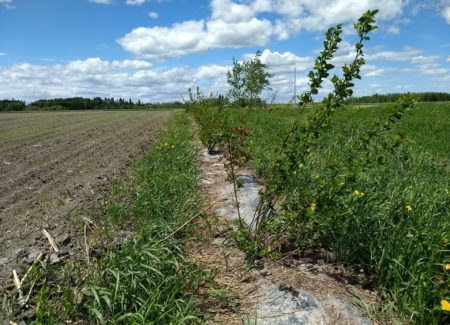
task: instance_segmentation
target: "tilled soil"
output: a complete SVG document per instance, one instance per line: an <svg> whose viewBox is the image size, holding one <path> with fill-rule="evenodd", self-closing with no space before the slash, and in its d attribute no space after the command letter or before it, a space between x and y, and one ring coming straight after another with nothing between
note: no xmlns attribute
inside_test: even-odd
<svg viewBox="0 0 450 325"><path fill-rule="evenodd" d="M12 284L12 270L16 268L20 272L21 266L31 263L40 253L52 250L43 232L44 228L65 253L69 254L76 249L83 223L81 218L91 218L91 216L78 212L94 203L104 200L104 191L119 174L126 171L131 161L151 146L153 140L172 113L168 112L128 111L103 111L84 112L48 112L0 114L0 294Z"/></svg>

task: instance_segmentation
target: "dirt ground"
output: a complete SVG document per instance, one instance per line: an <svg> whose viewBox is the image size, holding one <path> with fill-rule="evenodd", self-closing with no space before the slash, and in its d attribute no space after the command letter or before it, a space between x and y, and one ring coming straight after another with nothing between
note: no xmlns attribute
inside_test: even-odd
<svg viewBox="0 0 450 325"><path fill-rule="evenodd" d="M173 112L125 111L104 111L63 112L3 113L0 117L0 294L12 284L12 270L31 263L42 252L51 250L49 242L43 233L44 228L66 254L70 254L76 247L82 227L82 217L92 218L77 212L103 198L104 188L110 188L111 181L127 169L131 161L151 146L153 140Z"/></svg>

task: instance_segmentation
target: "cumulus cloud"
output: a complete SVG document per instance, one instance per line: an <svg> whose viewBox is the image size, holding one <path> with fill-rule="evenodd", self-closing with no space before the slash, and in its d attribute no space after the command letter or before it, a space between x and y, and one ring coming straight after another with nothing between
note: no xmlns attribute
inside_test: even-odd
<svg viewBox="0 0 450 325"><path fill-rule="evenodd" d="M135 5L139 6L145 3L145 0L127 0L126 3L126 4L131 5Z"/></svg>
<svg viewBox="0 0 450 325"><path fill-rule="evenodd" d="M189 54L204 51L211 48L236 48L250 46L263 46L267 44L272 34L270 21L254 18L248 21L231 23L223 20L212 20L205 22L204 20L194 21L193 20L175 24L170 27L154 27L148 28L144 27L136 28L118 41L126 50L142 57L153 58L157 59L178 57Z"/></svg>
<svg viewBox="0 0 450 325"><path fill-rule="evenodd" d="M116 61L116 60L111 63L114 68L124 68L143 69L152 67L152 64L146 61L140 60L127 60L129 59L121 61Z"/></svg>
<svg viewBox="0 0 450 325"><path fill-rule="evenodd" d="M293 53L288 51L284 52L272 51L269 49L265 49L261 54L260 61L266 65L268 70L274 76L270 79L272 91L266 91L264 95L266 99L270 101L273 94L276 93L276 101L288 102L293 98L294 86L294 71L296 70L297 74L296 78L296 85L298 93L306 89L307 84L309 80L306 76L305 72L311 69L314 61L312 57L306 56L298 56ZM243 60L249 60L251 59L256 55L253 53L248 53L243 55Z"/></svg>
<svg viewBox="0 0 450 325"><path fill-rule="evenodd" d="M137 28L117 41L127 50L140 56L151 58L159 58L176 57L191 53L202 51L208 48L205 42L206 36L204 20L198 21L187 21L175 24L170 27L159 27L147 28L143 27Z"/></svg>
<svg viewBox="0 0 450 325"><path fill-rule="evenodd" d="M0 66L0 98L21 98L29 101L44 98L81 96L94 97L118 97L138 99L146 101L161 101L180 100L182 96L186 94L189 87L204 84L209 86L205 90L214 92L223 91L226 87L226 72L230 67L218 65L207 65L195 68L189 67L180 67L161 69L156 69L148 62L140 60L109 61L98 58L90 58L83 60L76 60L65 64L37 65L25 63L4 67Z"/></svg>
<svg viewBox="0 0 450 325"><path fill-rule="evenodd" d="M154 12L149 12L148 16L152 19L156 19L160 17L159 16L158 13Z"/></svg>
<svg viewBox="0 0 450 325"><path fill-rule="evenodd" d="M400 34L400 28L397 26L390 26L387 28L387 32L391 34L396 34L396 35Z"/></svg>
<svg viewBox="0 0 450 325"><path fill-rule="evenodd" d="M392 72L396 71L396 69L391 67L379 67L375 65L367 64L361 68L361 72L363 77L379 77Z"/></svg>
<svg viewBox="0 0 450 325"><path fill-rule="evenodd" d="M289 79L288 83L291 84L293 76L294 68L300 73L308 70L312 68L313 64L313 58L307 56L303 57L298 56L288 51L282 53L277 51L272 51L266 48L261 54L260 61L266 65L270 73L272 73L276 78L281 77L282 80ZM252 59L256 55L253 53L248 53L243 55L243 60L248 60Z"/></svg>
<svg viewBox="0 0 450 325"><path fill-rule="evenodd" d="M0 0L0 5L2 5L8 9L13 9L14 7L12 0Z"/></svg>
<svg viewBox="0 0 450 325"><path fill-rule="evenodd" d="M213 64L194 67L184 66L165 68L143 60L118 60L110 61L97 58L89 58L84 60L76 60L63 64L38 65L25 63L8 66L0 66L0 98L18 98L30 101L41 98L68 97L72 96L130 98L147 102L174 101L186 97L187 89L199 85L205 94L214 93L226 94L228 87L226 80L226 73L232 66L225 64ZM289 51L281 52L265 49L261 54L261 61L267 65L269 71L275 75L270 79L272 91L263 92L263 98L271 102L273 92L277 93L276 102L287 102L291 100L294 92L294 67L297 72L296 83L297 95L306 90L308 81L307 73L313 66L315 58L307 56L298 56ZM439 59L445 62L446 58L416 54L400 64L408 66L403 71L424 75L433 80L437 78L442 81L442 85L448 85L449 69L439 66ZM400 67L379 66L373 63L364 65L361 72L364 77L370 77L370 85L379 84L386 74L400 71ZM324 95L333 87L327 80L319 94ZM242 56L243 61L254 57L255 53L247 53ZM357 95L375 87L359 88L357 84ZM380 51L378 57L397 57L393 54L385 55L386 51ZM347 57L343 52L342 57Z"/></svg>
<svg viewBox="0 0 450 325"><path fill-rule="evenodd" d="M245 21L241 21L230 23L223 20L216 20L208 21L206 25L207 27L206 37L204 46L210 48L236 48L250 46L263 46L268 43L269 39L272 34L271 27L271 22L265 19L261 20L253 17L251 20Z"/></svg>
<svg viewBox="0 0 450 325"><path fill-rule="evenodd" d="M228 87L226 80L226 73L232 66L215 64L193 67L185 66L169 68L161 68L143 60L133 60L109 61L98 58L89 58L84 60L76 60L63 64L36 65L32 64L17 64L7 67L0 66L0 98L21 98L29 101L44 98L81 96L94 97L118 97L138 99L145 101L168 101L179 100L187 95L187 89L199 85L204 93L217 93L226 94ZM305 77L305 71L312 67L313 62L310 57L299 57L290 52L273 52L267 49L262 52L261 60L267 64L269 71L275 75L270 81L274 92L278 92L277 101L289 101L293 93L293 70L295 65L298 73L297 84L299 93L305 87L309 78ZM242 57L247 60L255 54L247 54ZM271 93L265 93L265 98L270 100Z"/></svg>
<svg viewBox="0 0 450 325"><path fill-rule="evenodd" d="M411 72L418 72L424 75L434 76L439 75L443 75L449 73L450 69L444 68L437 62L439 58L438 56L425 56L422 55L411 58L410 63L413 66L406 71Z"/></svg>
<svg viewBox="0 0 450 325"><path fill-rule="evenodd" d="M406 46L400 51L383 51L369 52L366 57L368 61L386 60L395 61L408 61L414 57L421 53L421 51L417 49L410 47Z"/></svg>
<svg viewBox="0 0 450 325"><path fill-rule="evenodd" d="M415 3L412 10L413 14L417 14L420 11L424 9L429 9L437 11L446 21L449 25L450 23L450 0L428 0L430 1L426 1Z"/></svg>
<svg viewBox="0 0 450 325"><path fill-rule="evenodd" d="M442 12L442 16L445 18L447 23L450 24L450 5L449 5L445 7L444 7Z"/></svg>
<svg viewBox="0 0 450 325"><path fill-rule="evenodd" d="M6 54L7 53L1 52L0 51L0 56L5 56Z"/></svg>
<svg viewBox="0 0 450 325"><path fill-rule="evenodd" d="M109 4L113 1L111 0L89 0L89 2L101 4Z"/></svg>
<svg viewBox="0 0 450 325"><path fill-rule="evenodd" d="M184 21L176 23L171 26L137 27L117 41L125 49L138 56L158 59L171 58L216 48L235 48L267 45L273 36L283 41L302 30L321 31L334 24L342 22L346 23L355 21L362 13L370 9L379 8L378 20L394 19L402 14L402 10L405 0L322 0L318 1L302 0L252 0L244 2L229 0L210 0L211 15L208 19L192 21ZM275 16L273 21L260 17L265 13L269 13Z"/></svg>

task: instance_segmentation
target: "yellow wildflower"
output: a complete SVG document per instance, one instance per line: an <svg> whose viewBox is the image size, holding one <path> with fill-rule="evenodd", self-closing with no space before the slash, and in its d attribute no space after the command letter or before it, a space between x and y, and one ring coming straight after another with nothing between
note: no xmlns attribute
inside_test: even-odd
<svg viewBox="0 0 450 325"><path fill-rule="evenodd" d="M304 168L304 164L302 163L300 163L299 166L300 169Z"/></svg>
<svg viewBox="0 0 450 325"><path fill-rule="evenodd" d="M314 179L315 178L317 181L320 177L320 175L315 175Z"/></svg>
<svg viewBox="0 0 450 325"><path fill-rule="evenodd" d="M297 171L294 170L292 173L292 175L295 175L293 176L297 175Z"/></svg>
<svg viewBox="0 0 450 325"><path fill-rule="evenodd" d="M360 197L364 196L366 194L363 192L358 190L354 190L353 193L355 196Z"/></svg>
<svg viewBox="0 0 450 325"><path fill-rule="evenodd" d="M446 245L450 242L449 241L447 237L444 237L442 241L444 245Z"/></svg>
<svg viewBox="0 0 450 325"><path fill-rule="evenodd" d="M407 205L406 204L405 209L407 212L410 212L414 209L410 206L412 205Z"/></svg>
<svg viewBox="0 0 450 325"><path fill-rule="evenodd" d="M172 145L171 148L175 148L175 145Z"/></svg>
<svg viewBox="0 0 450 325"><path fill-rule="evenodd" d="M317 208L317 204L314 202L312 202L310 206L310 210L313 212L315 212Z"/></svg>
<svg viewBox="0 0 450 325"><path fill-rule="evenodd" d="M450 264L446 264L445 263L444 268L446 271L450 271Z"/></svg>
<svg viewBox="0 0 450 325"><path fill-rule="evenodd" d="M442 299L441 302L441 309L444 311L450 312L450 302L444 299Z"/></svg>

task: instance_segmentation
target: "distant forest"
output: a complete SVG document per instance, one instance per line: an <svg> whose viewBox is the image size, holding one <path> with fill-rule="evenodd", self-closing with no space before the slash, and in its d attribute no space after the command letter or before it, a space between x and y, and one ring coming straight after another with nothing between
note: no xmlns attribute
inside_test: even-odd
<svg viewBox="0 0 450 325"><path fill-rule="evenodd" d="M348 103L353 103L357 104L362 103L382 103L395 102L403 93L390 93L388 94L376 94L369 96L356 97L352 97L348 99ZM418 102L425 102L446 101L450 101L450 94L441 92L423 92L421 93L414 93L417 98Z"/></svg>
<svg viewBox="0 0 450 325"><path fill-rule="evenodd" d="M46 110L91 110L98 109L102 110L115 109L159 109L180 108L184 108L184 103L177 101L173 102L155 103L142 103L139 99L136 103L129 99L104 98L96 97L94 99L78 97L72 98L60 98L44 100L40 100L26 104L25 101L10 99L12 100L0 100L0 111L23 111ZM351 97L346 101L350 104L365 104L394 102L400 97L401 93L391 93L389 94L375 94L370 96L356 97ZM450 94L441 92L414 93L420 102L450 101Z"/></svg>
<svg viewBox="0 0 450 325"><path fill-rule="evenodd" d="M183 108L183 103L179 102L153 103L147 103L145 104L140 101L134 102L130 99L128 100L120 98L119 99L111 98L105 98L95 97L94 99L78 97L72 98L60 98L44 100L40 100L27 104L23 101L17 100L0 100L0 111L23 111L46 110L91 110L98 109L102 110L113 109L155 109L178 108Z"/></svg>

